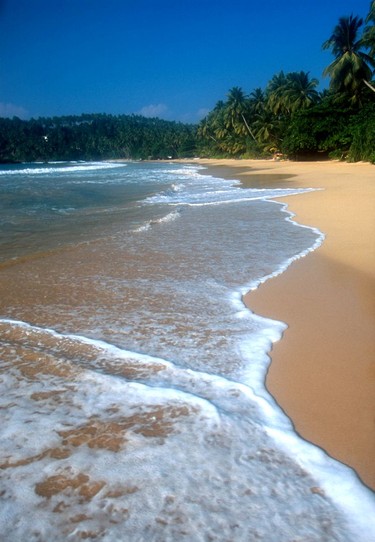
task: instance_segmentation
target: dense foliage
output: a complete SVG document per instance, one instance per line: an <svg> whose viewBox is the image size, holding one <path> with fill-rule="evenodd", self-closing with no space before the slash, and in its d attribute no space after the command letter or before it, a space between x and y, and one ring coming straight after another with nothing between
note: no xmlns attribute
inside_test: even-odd
<svg viewBox="0 0 375 542"><path fill-rule="evenodd" d="M93 114L89 115L35 119L24 121L17 118L9 119L0 118L0 162L71 160L98 160L114 158L141 159L177 158L194 155L195 149L195 126L138 116L118 116Z"/></svg>
<svg viewBox="0 0 375 542"><path fill-rule="evenodd" d="M254 157L280 153L296 159L332 157L341 159L375 161L375 89L372 81L375 65L375 0L373 0L365 22L357 16L341 17L323 47L331 51L335 60L323 71L330 79L329 89L321 93L317 91L318 81L304 71L285 73L281 71L270 80L265 89L258 88L246 96L241 88L235 87L230 90L225 101L220 101L212 111L201 122L198 128L200 155L221 157L225 156Z"/></svg>

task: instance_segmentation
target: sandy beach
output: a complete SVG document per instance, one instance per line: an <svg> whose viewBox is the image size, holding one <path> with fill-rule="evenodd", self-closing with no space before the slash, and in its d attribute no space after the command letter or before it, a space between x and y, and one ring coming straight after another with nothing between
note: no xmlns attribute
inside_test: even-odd
<svg viewBox="0 0 375 542"><path fill-rule="evenodd" d="M2 485L0 527L4 539L29 542L31 533L35 540L99 539L109 542L116 540L228 540L368 542L375 539L375 496L353 472L299 437L264 387L272 340L276 348L267 386L304 436L355 468L367 486L372 485L373 394L371 281L372 185L373 168L367 165L278 163L273 161L208 163L206 169L190 162L154 162L13 165L2 178L4 227L0 265L1 415L0 433ZM247 290L300 253L308 255L246 297L250 309L275 320L255 318L242 302ZM300 222L318 227L328 235L322 247L309 254L309 249L321 235L283 220L288 202ZM268 198L286 198L281 204L261 201L266 187ZM325 188L303 193L294 186Z"/></svg>
<svg viewBox="0 0 375 542"><path fill-rule="evenodd" d="M240 160L200 160L217 175L237 179L250 186L253 180L259 185L267 179L282 181L289 187L324 189L282 199L299 223L318 228L327 238L316 251L294 262L285 273L267 282L245 296L246 305L257 314L286 322L289 326L282 340L275 344L271 356L272 360L266 383L268 389L291 419L300 435L321 447L334 457L353 468L365 484L375 490L375 357L374 353L375 311L374 295L375 275L375 167L366 163L262 161Z"/></svg>

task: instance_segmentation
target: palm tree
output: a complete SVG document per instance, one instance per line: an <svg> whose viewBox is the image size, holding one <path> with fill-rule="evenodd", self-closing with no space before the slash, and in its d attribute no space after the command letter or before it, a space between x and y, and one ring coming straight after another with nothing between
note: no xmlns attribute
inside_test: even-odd
<svg viewBox="0 0 375 542"><path fill-rule="evenodd" d="M268 152L274 152L280 149L282 127L282 121L267 107L265 107L256 114L253 124L258 143Z"/></svg>
<svg viewBox="0 0 375 542"><path fill-rule="evenodd" d="M323 73L331 77L330 88L337 93L349 93L353 102L358 101L362 85L364 83L375 92L375 88L370 84L372 73L371 67L375 66L374 60L362 50L364 46L363 42L359 37L360 28L363 23L363 19L352 15L349 17L341 17L331 36L323 45L323 49L330 49L336 59L325 69Z"/></svg>
<svg viewBox="0 0 375 542"><path fill-rule="evenodd" d="M266 104L266 99L264 91L259 87L258 87L251 92L249 96L249 105L250 111L254 114L256 114L260 112L265 108Z"/></svg>
<svg viewBox="0 0 375 542"><path fill-rule="evenodd" d="M266 90L267 104L274 114L278 115L284 112L283 94L287 81L286 76L283 71L278 72L280 73L274 75L267 85Z"/></svg>
<svg viewBox="0 0 375 542"><path fill-rule="evenodd" d="M286 108L292 113L296 112L297 110L304 109L316 103L319 99L319 94L316 88L318 84L318 80L314 78L310 80L308 72L301 71L299 72L292 72L287 74L286 79L287 79L286 84L283 90L283 100Z"/></svg>
<svg viewBox="0 0 375 542"><path fill-rule="evenodd" d="M309 78L309 72L299 71L301 72L291 72L286 74L282 71L272 78L267 87L268 106L274 114L288 117L292 114L299 110L310 106L316 103L319 99L319 94L316 89L319 80Z"/></svg>
<svg viewBox="0 0 375 542"><path fill-rule="evenodd" d="M364 30L362 38L362 42L364 46L369 49L369 54L373 59L375 56L375 0L373 0L370 5L369 13L366 18L367 25Z"/></svg>
<svg viewBox="0 0 375 542"><path fill-rule="evenodd" d="M233 87L228 94L228 99L226 105L226 126L229 128L233 128L234 132L239 135L243 135L247 133L255 140L255 138L245 116L248 110L248 101L242 89L238 87Z"/></svg>
<svg viewBox="0 0 375 542"><path fill-rule="evenodd" d="M223 116L225 106L224 102L221 100L216 103L214 108L200 123L198 127L198 135L202 138L209 138L217 143L217 138L214 137L218 128L220 127L220 120Z"/></svg>

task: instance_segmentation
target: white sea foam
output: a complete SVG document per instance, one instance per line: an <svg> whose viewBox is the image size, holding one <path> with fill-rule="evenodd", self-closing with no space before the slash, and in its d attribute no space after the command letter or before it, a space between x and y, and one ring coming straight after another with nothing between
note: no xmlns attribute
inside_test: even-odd
<svg viewBox="0 0 375 542"><path fill-rule="evenodd" d="M146 203L151 204L185 205L190 206L198 206L219 205L270 199L277 197L289 196L315 190L311 188L299 189L280 188L260 189L242 188L240 181L219 179L208 175L204 175L200 174L198 169L195 168L190 170L173 170L168 172L181 177L182 181L173 185L173 189L158 193L146 199Z"/></svg>
<svg viewBox="0 0 375 542"><path fill-rule="evenodd" d="M271 199L270 203L273 203L282 207L282 211L287 215L285 219L295 225L295 226L309 230L316 234L316 240L312 245L303 251L286 260L271 273L260 278L252 281L242 288L242 295L244 295L248 292L257 289L261 283L262 284L268 280L281 274L295 261L306 256L310 253L315 251L323 242L326 235L317 228L301 224L293 220L294 214L289 209L288 204L279 202ZM297 195L298 193L290 194L292 195ZM319 189L311 189L315 191ZM274 195L273 198L278 197Z"/></svg>
<svg viewBox="0 0 375 542"><path fill-rule="evenodd" d="M165 216L155 220L155 223L166 223L171 222L177 219L180 215L179 211L176 210L166 215Z"/></svg>
<svg viewBox="0 0 375 542"><path fill-rule="evenodd" d="M58 174L66 174L70 175L72 173L94 171L108 170L112 169L125 167L127 164L98 162L90 162L78 164L76 163L70 163L62 162L60 167L51 167L48 165L41 167L25 167L13 169L0 170L0 176L16 175L19 176L25 175L30 176ZM60 162L52 162L56 165Z"/></svg>
<svg viewBox="0 0 375 542"><path fill-rule="evenodd" d="M190 178L196 178L200 177L199 170L205 169L205 167L203 166L195 166L193 165L189 167L188 166L184 166L184 168L176 169L172 169L168 170L168 174L176 175L181 176L187 176Z"/></svg>
<svg viewBox="0 0 375 542"><path fill-rule="evenodd" d="M151 223L149 222L146 223L141 225L133 230L135 233L139 233L147 231L151 228Z"/></svg>
<svg viewBox="0 0 375 542"><path fill-rule="evenodd" d="M96 528L108 524L98 510L111 503L105 495L111 490L115 494L124 475L132 497L113 501L111 519L116 508L130 505L130 511L121 527L127 533L136 528L141 540L144 527L161 514L159 489L169 486L170 502L184 508L185 519L181 521L191 540L200 540L200 531L207 532L210 518L218 540L231 536L234 520L238 525L238 540L249 540L249 518L245 521L246 513L255 516L261 539L272 541L284 540L292 517L304 516L300 529L306 538L317 542L323 539L317 519L325 524L328 540L367 542L375 536L374 495L360 484L350 469L329 458L324 452L297 437L290 423L271 398L255 383L254 387L206 373L182 369L165 360L120 349L104 342L71 335L62 335L51 329L39 328L19 321L1 320L2 334L10 341L13 332L30 348L47 349L58 357L68 377L45 374L39 379L16 384L10 371L2 381L2 401L17 403L18 407L8 409L1 429L2 457L15 462L61 445L59 435L93 423L91 434L102 424L116 425L133 413L139 416L150 415L152 424L153 409L174 408L181 414L177 417L166 409L163 420L173 428L174 435L155 447L156 442L128 431L126 449L115 454L105 447L91 448L79 446L65 459L53 462L46 457L16 469L7 468L3 477L3 487L8 497L12 494L23 510L7 506L0 513L0 523L11 520L18 540L23 540L32 518L34 531L44 532L47 539L53 528L56 541L64 530L52 508L62 500L67 508L92 518L86 525ZM87 484L100 480L107 487L93 500L79 504L71 494L59 492L47 502L35 494L32 487L42 487L43 480L59 476L74 480L81 471L88 477ZM116 375L115 368L129 361L148 369L139 382L129 382ZM221 505L207 508L204 524L193 527L186 518L197 518L196 512L217 498ZM332 499L350 521L347 525L343 515L338 523L324 495ZM59 400L42 399L44 390L57 391ZM115 522L105 540L115 540L118 532ZM22 486L14 484L13 472L22 473ZM261 511L265 505L271 514L258 517L254 503ZM149 534L151 540L158 539L157 522ZM296 468L296 463L314 475L315 481ZM273 440L285 451L286 455L274 448ZM191 482L199 484L199 494L195 493ZM312 490L314 482L320 486L316 494ZM112 405L116 405L116 414L109 414ZM30 397L40 397L35 406ZM231 484L224 491L226 477ZM201 460L207 454L210 459L208 463ZM233 495L236 495L236 509L233 508ZM279 520L275 523L272 507ZM142 514L141 523L135 511ZM146 499L148 506L140 510ZM189 471L194 478L189 482Z"/></svg>
<svg viewBox="0 0 375 542"><path fill-rule="evenodd" d="M175 210L157 219L153 219L133 230L135 232L145 232L149 230L154 225L173 222L174 221L179 218L180 214L179 210Z"/></svg>

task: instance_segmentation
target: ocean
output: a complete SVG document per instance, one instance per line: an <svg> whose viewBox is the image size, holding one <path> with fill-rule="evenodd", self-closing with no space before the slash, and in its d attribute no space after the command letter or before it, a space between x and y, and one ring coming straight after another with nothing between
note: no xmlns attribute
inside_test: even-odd
<svg viewBox="0 0 375 542"><path fill-rule="evenodd" d="M324 541L370 542L375 539L375 495L362 485L355 473L300 437L264 386L272 344L281 338L287 324L260 317L246 308L241 296L269 278L282 272L297 258L305 256L325 241L321 231L296 224L286 206L274 198L305 192L289 186L287 180L270 181L268 187L254 179L253 188L244 188L239 181L216 178L198 163L91 162L59 163L0 166L0 343L1 347L0 408L1 422L0 539L9 542L35 542L91 539L111 541Z"/></svg>

